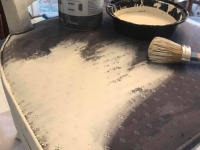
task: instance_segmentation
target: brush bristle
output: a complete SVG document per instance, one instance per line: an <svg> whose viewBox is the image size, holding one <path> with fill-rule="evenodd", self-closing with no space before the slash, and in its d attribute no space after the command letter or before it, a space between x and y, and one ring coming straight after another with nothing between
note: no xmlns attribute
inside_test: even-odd
<svg viewBox="0 0 200 150"><path fill-rule="evenodd" d="M182 46L176 43L164 38L159 37L155 37L150 44L148 51L149 59L151 62L160 63L177 63L181 61L182 55Z"/></svg>

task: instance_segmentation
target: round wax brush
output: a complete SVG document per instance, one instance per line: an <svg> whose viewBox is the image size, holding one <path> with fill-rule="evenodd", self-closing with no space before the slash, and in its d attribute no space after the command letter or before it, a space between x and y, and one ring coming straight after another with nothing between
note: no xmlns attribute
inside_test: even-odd
<svg viewBox="0 0 200 150"><path fill-rule="evenodd" d="M184 45L180 45L167 39L159 37L155 37L151 42L148 51L149 60L152 62L159 63L178 63L182 61L196 61L200 60L200 54L198 53L191 52L191 50L190 46Z"/></svg>

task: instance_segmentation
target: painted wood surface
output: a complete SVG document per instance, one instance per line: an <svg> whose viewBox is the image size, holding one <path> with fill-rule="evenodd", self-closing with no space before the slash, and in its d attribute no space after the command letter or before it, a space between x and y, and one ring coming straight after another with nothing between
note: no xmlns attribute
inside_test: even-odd
<svg viewBox="0 0 200 150"><path fill-rule="evenodd" d="M4 81L7 85L7 89L12 96L11 103L15 110L21 125L26 125L25 136L32 145L35 139L43 149L82 149L83 147L87 149L104 149L108 150L157 149L167 150L176 149L185 149L192 145L192 142L198 141L200 129L199 126L200 105L199 96L200 83L199 79L200 73L200 69L199 64L194 63L177 65L156 65L147 62L147 50L150 42L146 41L136 40L123 36L117 32L113 27L112 19L104 12L104 21L100 29L87 32L78 32L64 29L60 26L58 18L53 19L42 22L35 25L35 29L27 33L13 36L9 39L2 52L2 74L5 75ZM178 27L175 33L169 38L177 43L190 45L194 52L199 52L199 41L200 35L198 34L199 26L186 22ZM185 30L189 28L192 29L189 33Z"/></svg>

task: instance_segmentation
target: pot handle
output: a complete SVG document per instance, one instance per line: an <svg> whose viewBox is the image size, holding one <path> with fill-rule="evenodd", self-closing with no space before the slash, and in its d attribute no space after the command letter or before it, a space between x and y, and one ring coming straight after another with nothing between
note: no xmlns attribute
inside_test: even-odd
<svg viewBox="0 0 200 150"><path fill-rule="evenodd" d="M116 6L111 2L114 2L113 0L109 3L107 5L106 10L107 12L110 16L115 17L113 14L115 14L113 13L117 10Z"/></svg>

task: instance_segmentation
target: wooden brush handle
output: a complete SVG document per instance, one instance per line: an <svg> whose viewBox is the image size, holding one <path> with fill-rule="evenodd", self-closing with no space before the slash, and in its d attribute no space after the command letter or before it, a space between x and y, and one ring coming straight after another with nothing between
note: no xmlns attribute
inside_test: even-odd
<svg viewBox="0 0 200 150"><path fill-rule="evenodd" d="M200 61L200 53L191 52L191 56L190 60L193 61Z"/></svg>

